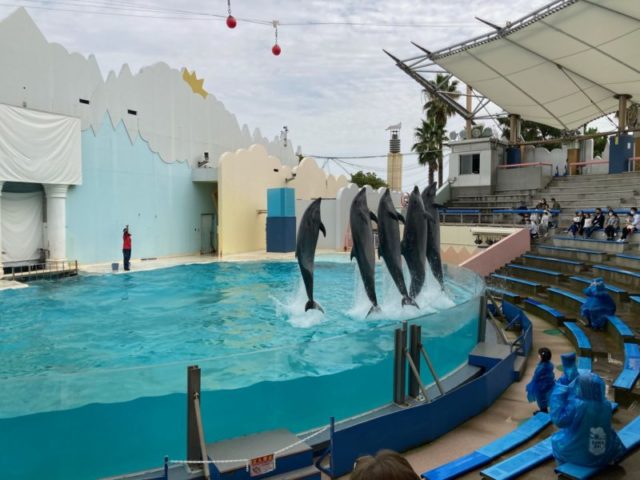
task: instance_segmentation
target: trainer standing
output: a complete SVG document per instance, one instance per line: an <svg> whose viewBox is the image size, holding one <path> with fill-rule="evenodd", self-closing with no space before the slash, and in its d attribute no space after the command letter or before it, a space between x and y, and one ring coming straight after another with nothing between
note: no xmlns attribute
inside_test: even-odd
<svg viewBox="0 0 640 480"><path fill-rule="evenodd" d="M123 230L123 246L122 248L124 264L124 270L129 272L130 268L131 248L131 235L129 232L129 227L127 224Z"/></svg>

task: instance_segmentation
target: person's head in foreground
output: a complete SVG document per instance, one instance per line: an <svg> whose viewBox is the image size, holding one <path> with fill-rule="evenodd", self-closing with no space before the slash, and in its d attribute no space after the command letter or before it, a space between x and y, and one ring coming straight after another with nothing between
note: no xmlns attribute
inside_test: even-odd
<svg viewBox="0 0 640 480"><path fill-rule="evenodd" d="M399 454L390 450L381 450L374 456L365 456L361 457L356 460L354 469L351 475L351 480L419 480L419 478L407 460Z"/></svg>

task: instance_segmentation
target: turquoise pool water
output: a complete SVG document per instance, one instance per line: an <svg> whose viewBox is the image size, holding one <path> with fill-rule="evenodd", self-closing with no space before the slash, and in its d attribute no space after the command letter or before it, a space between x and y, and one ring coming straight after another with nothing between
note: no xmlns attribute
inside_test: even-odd
<svg viewBox="0 0 640 480"><path fill-rule="evenodd" d="M59 282L41 282L27 289L0 292L3 347L0 352L0 470L3 478L93 478L158 466L164 454L183 459L185 446L186 365L197 364L202 368L202 405L207 441L278 427L299 431L325 424L330 416L341 419L381 405L391 399L391 355L393 331L404 318L424 325L425 341L440 376L462 364L476 340L479 280L467 272L449 268L446 296L435 288L426 290L419 300L423 309L399 308L399 297L380 266L377 282L384 310L374 318L364 318L368 307L354 264L319 259L316 269L316 299L327 313L303 312L305 299L296 262L221 263L185 266L135 274L83 276ZM39 454L35 460L31 452L35 441Z"/></svg>

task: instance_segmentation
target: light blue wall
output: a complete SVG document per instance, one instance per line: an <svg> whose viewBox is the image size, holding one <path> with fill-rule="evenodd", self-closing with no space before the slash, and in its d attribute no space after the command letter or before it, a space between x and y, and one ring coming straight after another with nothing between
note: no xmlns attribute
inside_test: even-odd
<svg viewBox="0 0 640 480"><path fill-rule="evenodd" d="M213 185L192 183L190 166L181 163L168 164L150 150L147 143L138 137L132 144L121 122L114 130L109 119L106 115L102 127L96 136L91 128L82 132L82 162L83 185L70 187L67 202L67 257L85 263L109 261L122 261L122 230L125 224L129 224L132 237L132 259L193 253L200 252L200 216L204 213L212 213L214 207L210 195Z"/></svg>

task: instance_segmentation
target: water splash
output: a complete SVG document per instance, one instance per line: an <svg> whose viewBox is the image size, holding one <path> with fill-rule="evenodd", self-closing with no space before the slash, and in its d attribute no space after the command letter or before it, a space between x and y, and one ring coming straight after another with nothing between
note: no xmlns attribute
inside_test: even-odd
<svg viewBox="0 0 640 480"><path fill-rule="evenodd" d="M276 309L276 317L283 318L292 326L298 328L308 328L313 327L326 321L326 316L321 310L311 309L305 312L305 306L308 299L307 298L304 282L300 278L296 291L289 296L284 302L275 297L271 297Z"/></svg>

